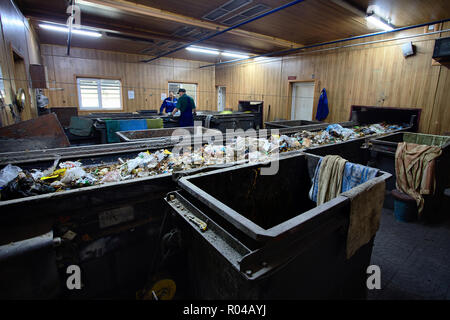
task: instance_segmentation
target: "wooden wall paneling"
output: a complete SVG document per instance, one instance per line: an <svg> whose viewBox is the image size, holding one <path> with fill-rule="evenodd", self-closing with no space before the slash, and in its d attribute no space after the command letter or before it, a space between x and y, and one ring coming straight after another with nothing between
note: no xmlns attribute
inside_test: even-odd
<svg viewBox="0 0 450 320"><path fill-rule="evenodd" d="M138 62L146 56L87 49L74 48L70 57L65 56L64 46L43 45L42 54L49 71L49 79L56 81L52 86L65 89L61 91L46 91L50 100L50 107L78 106L77 89L74 75L80 75L96 77L116 77L122 80L122 90L124 105L123 112L132 112L142 109L159 109L161 102L161 93L167 93L168 81L194 82L198 84L199 94L198 98L199 110L216 109L215 92L215 77L214 68L204 69L199 69L200 62L168 58L162 59L153 63L145 64ZM128 90L134 90L136 99L128 100ZM80 114L86 114L92 111L80 111Z"/></svg>
<svg viewBox="0 0 450 320"><path fill-rule="evenodd" d="M440 72L439 81L436 92L436 99L434 103L433 111L430 117L429 123L429 127L428 132L436 134L442 134L450 132L450 73L448 68L443 68L439 67L441 68Z"/></svg>
<svg viewBox="0 0 450 320"><path fill-rule="evenodd" d="M297 76L298 80L312 79L312 73L318 82L318 95L322 88L326 88L329 102L330 113L327 121L336 122L348 120L351 105L372 105L405 108L422 108L420 131L434 133L443 132L450 124L440 122L437 114L447 108L450 100L444 98L448 91L448 68L441 66L435 67L431 66L435 35L428 35L409 39L378 43L327 51L317 52L284 57L281 62L254 62L231 66L220 66L216 68L216 83L227 87L227 93L233 105L237 105L238 96L247 97L258 93L265 94L264 98L266 109L271 104L270 120L281 118L290 119L290 108L288 94L288 76ZM416 56L405 58L402 54L400 45L411 40L416 47ZM373 41L391 37L393 35L385 35L363 40L359 40L342 44L361 43L365 41ZM421 28L394 35L398 37L422 33L424 29ZM237 93L230 96L228 92Z"/></svg>
<svg viewBox="0 0 450 320"><path fill-rule="evenodd" d="M449 67L443 66L438 66L436 67L432 67L439 70L438 84L437 85L434 104L433 103L433 108L429 123L429 133L439 134L450 133L450 71ZM450 32L441 33L441 37L450 37ZM443 29L446 29L450 28L450 22L444 23Z"/></svg>

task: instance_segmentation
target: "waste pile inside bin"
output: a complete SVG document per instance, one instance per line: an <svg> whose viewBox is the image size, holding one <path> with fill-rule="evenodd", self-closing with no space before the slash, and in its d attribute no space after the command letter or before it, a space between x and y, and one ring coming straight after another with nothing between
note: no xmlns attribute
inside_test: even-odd
<svg viewBox="0 0 450 320"><path fill-rule="evenodd" d="M333 138L329 142L316 144L307 150L308 153L321 156L330 155L339 155L353 162L365 165L369 163L369 151L366 139L376 136L384 135L389 133L403 131L418 131L421 109L396 108L384 107L358 106L351 106L350 121L336 124L321 124L304 126L302 130L319 131L325 129ZM285 129L279 130L295 130L296 128Z"/></svg>
<svg viewBox="0 0 450 320"><path fill-rule="evenodd" d="M136 291L141 289L146 283L151 265L152 252L159 248L158 235L164 210L164 195L177 188L172 179L172 173L168 171L170 153L168 149L148 149L129 151L122 148L100 151L100 146L77 148L79 155L65 153L58 162L44 157L45 152L35 154L37 161L30 158L8 164L1 169L0 180L2 185L0 207L0 246L27 239L39 238L43 234L51 232L59 247L52 248L59 260L36 262L34 270L50 264L58 264L59 273L64 274L69 265L79 265L83 273L83 290L68 291L63 281L60 288L63 294L76 298L115 297L134 298ZM27 294L27 287L19 287L21 274L16 272L18 286L2 292L1 296L11 298L13 294ZM186 175L190 168L195 173L197 167L186 159L186 163L174 163L172 169L177 165ZM11 255L0 263L7 270L20 251L11 251ZM46 279L40 277L41 273L33 272L35 285L45 289ZM53 150L46 150L51 156ZM136 143L130 143L137 149ZM200 171L206 168L198 167Z"/></svg>
<svg viewBox="0 0 450 320"><path fill-rule="evenodd" d="M310 124L297 127L288 127L278 129L281 134L297 138L302 145L302 149L309 153L321 156L330 155L339 155L353 162L364 164L368 164L369 154L368 149L366 146L366 140L373 137L401 131L414 131L418 129L421 109L406 109L363 106L352 106L351 111L350 121L331 124L326 123Z"/></svg>
<svg viewBox="0 0 450 320"><path fill-rule="evenodd" d="M54 230L55 237L67 237L67 243L78 254L94 247L102 252L98 258L88 254L81 265L91 267L92 272L88 272L90 280L84 292L90 297L102 294L94 288L112 289L128 282L132 287L136 283L127 279L137 270L129 269L118 278L118 272L103 272L107 277L98 277L107 263L108 259L120 259L112 252L121 247L120 261L139 258L143 251L151 253L154 248L137 249L129 250L130 246L146 243L155 244L155 234L160 225L163 208L163 197L166 193L176 189L171 176L174 171L183 172L183 176L201 170L232 165L251 159L267 161L273 151L285 152L299 150L302 146L296 137L271 136L270 139L262 139L237 137L232 144L224 146L209 144L203 145L198 151L175 158L171 154L173 145L150 142L137 142L100 146L93 146L35 151L28 154L12 153L0 155L1 169L5 170L8 165L21 168L8 168L14 177L9 177L6 185L2 185L2 196L0 203L1 243L6 243L40 235ZM132 279L140 280L149 262L146 255L141 264L140 275ZM69 254L66 260L67 264L73 264L78 258ZM259 152L250 152L248 145L259 146ZM5 189L7 197L2 197ZM67 246L61 246L62 250L66 250ZM132 251L132 257L126 255ZM30 225L34 226L30 233ZM135 233L131 230L141 230Z"/></svg>
<svg viewBox="0 0 450 320"><path fill-rule="evenodd" d="M128 299L145 282L150 268L152 252L158 248L159 242L157 238L162 219L164 195L177 188L172 179L172 173L177 172L183 175L230 165L234 162L245 161L245 149L239 157L233 153L230 158L219 156L224 154L225 147L208 144L200 147L200 151L183 153L178 157L173 155L173 144L144 141L117 144L43 150L26 153L17 153L0 154L1 186L0 213L0 245L27 239L33 239L52 231L55 239L63 239L62 245L56 248L59 257L63 257L62 261L58 261L60 272L65 272L65 267L74 264L81 265L86 282L83 290L69 292L73 297L102 297L120 289ZM232 151L242 145L242 139L230 146ZM35 278L37 284L45 286L44 279ZM17 288L16 293L27 289ZM193 150L189 143L187 152ZM66 288L61 288L63 292L67 293ZM274 145L276 151L279 145Z"/></svg>
<svg viewBox="0 0 450 320"><path fill-rule="evenodd" d="M240 165L181 178L178 182L182 190L167 194L166 200L173 213L173 223L182 230L183 247L187 252L186 277L189 281L190 297L197 299L303 299L338 298L364 298L366 294L366 269L370 262L373 238L359 248L354 255L347 259L346 249L352 201L346 192L319 206L308 197L312 178L320 157L305 154L287 155L280 157L278 172L274 175L260 175L261 171L274 163ZM369 185L384 188L384 181L390 175L379 171L376 177L352 189L353 193L361 196L370 194Z"/></svg>
<svg viewBox="0 0 450 320"><path fill-rule="evenodd" d="M197 146L190 141L186 144L182 154L172 154L171 150L157 148L165 145L174 147L174 144L157 140L148 145L154 144L152 152L126 152L126 148L112 147L108 154L114 154L113 149L122 150L125 156L122 158L117 156L112 160L111 155L107 163L97 159L84 164L70 157L70 155L77 157L76 153L67 152L65 156L66 161L59 162L59 158L55 156L58 161L54 163L47 161L45 168L43 163L33 167L32 158L27 159L26 170L1 186L1 201L37 195L71 190L85 187L101 185L105 183L124 181L145 177L219 164L231 164L237 161L246 161L250 160L267 161L275 154L308 149L318 151L314 147L328 144L341 150L343 145L335 144L342 141L349 141L357 146L362 142L357 138L378 132L384 132L390 128L376 124L366 127L359 127L355 129L344 128L337 124L327 126L327 130L312 132L304 131L297 133L290 137L285 135L271 135L269 139L265 138L246 137L238 136L224 145L213 142L202 144L209 139L213 140L218 132L211 130L203 130L206 134L201 136ZM86 157L94 156L102 158L102 153L88 152L89 147L76 149L81 155L86 151ZM44 155L35 153L36 158ZM99 147L91 149L105 150ZM51 155L53 150L46 150Z"/></svg>
<svg viewBox="0 0 450 320"><path fill-rule="evenodd" d="M350 121L351 121L358 125L365 125L383 122L387 122L409 128L408 131L417 132L419 129L420 118L422 109L418 108L403 108L387 107L365 106L352 105L350 112Z"/></svg>
<svg viewBox="0 0 450 320"><path fill-rule="evenodd" d="M368 158L368 152L365 146L368 138L389 133L408 129L397 125L389 125L385 123L381 123L357 126L347 123L343 125L339 124L329 124L323 129L319 129L313 128L311 131L304 129L300 132L293 134L305 148L304 151L308 153L320 156L333 155L339 155L352 162L358 163L363 165L367 164ZM297 128L286 128L279 130L285 134L287 130L291 131Z"/></svg>
<svg viewBox="0 0 450 320"><path fill-rule="evenodd" d="M435 161L435 169L434 169L436 181L434 195L425 197L425 204L424 213L428 213L432 214L437 212L444 196L444 190L450 186L450 136L444 136L413 133L407 132L400 132L387 135L383 137L377 137L369 140L370 146L370 161L374 166L392 174L392 178L387 181L386 187L388 191L385 202L385 207L393 209L394 205L394 200L390 192L396 188L395 161L395 156L398 144L401 142L406 142L424 145L437 146L442 149L442 153Z"/></svg>

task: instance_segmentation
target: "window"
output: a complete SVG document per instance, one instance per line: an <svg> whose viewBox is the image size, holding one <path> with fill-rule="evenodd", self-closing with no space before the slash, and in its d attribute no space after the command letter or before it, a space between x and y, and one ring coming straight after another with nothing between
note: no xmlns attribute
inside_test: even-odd
<svg viewBox="0 0 450 320"><path fill-rule="evenodd" d="M77 82L79 102L79 109L102 109L113 110L122 109L122 97L121 82L120 80L85 78L77 78Z"/></svg>
<svg viewBox="0 0 450 320"><path fill-rule="evenodd" d="M186 90L186 94L192 97L197 107L197 84L185 83L181 83L169 82L168 88L169 92L171 91L175 93L173 94L177 94L178 90L178 89L182 88Z"/></svg>

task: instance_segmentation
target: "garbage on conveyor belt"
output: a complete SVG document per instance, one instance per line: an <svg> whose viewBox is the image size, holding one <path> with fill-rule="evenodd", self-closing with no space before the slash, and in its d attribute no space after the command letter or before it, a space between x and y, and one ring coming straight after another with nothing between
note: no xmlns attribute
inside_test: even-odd
<svg viewBox="0 0 450 320"><path fill-rule="evenodd" d="M60 191L151 176L217 164L229 163L239 161L263 162L270 161L272 157L280 152L299 150L340 142L376 134L388 133L403 127L383 123L366 126L356 126L352 129L343 127L338 124L333 124L321 131L305 131L298 132L291 136L281 135L272 135L269 139L237 136L230 144L222 145L206 144L196 149L188 147L176 154L164 149L152 153L148 151L139 153L137 157L130 159L118 159L117 163L113 164L93 166L85 166L79 161L68 161L60 163L57 158L51 167L43 171L36 169L28 171L9 164L0 171L1 201Z"/></svg>

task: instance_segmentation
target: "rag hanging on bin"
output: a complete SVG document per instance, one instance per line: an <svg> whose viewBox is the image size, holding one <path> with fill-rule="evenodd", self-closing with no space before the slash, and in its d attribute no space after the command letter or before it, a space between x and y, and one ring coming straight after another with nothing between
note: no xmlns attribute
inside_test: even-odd
<svg viewBox="0 0 450 320"><path fill-rule="evenodd" d="M379 170L377 169L351 163L339 156L335 155L328 155L318 161L314 175L311 188L309 195L311 200L315 201L318 206L335 198L340 194L347 197L351 200L350 219L350 223L347 235L347 244L346 251L347 259L351 258L358 250L362 246L369 242L378 230L382 207L384 201L385 181L374 180ZM368 192L361 192L363 190Z"/></svg>
<svg viewBox="0 0 450 320"><path fill-rule="evenodd" d="M442 153L442 149L437 146L431 146L405 142L402 142L398 144L395 156L396 188L414 198L417 204L419 217L422 214L424 203L423 195L427 195L434 194L435 184L435 159L439 157Z"/></svg>

